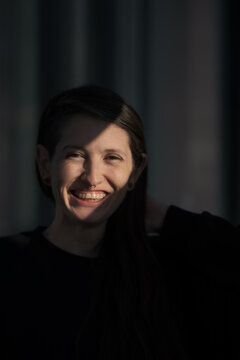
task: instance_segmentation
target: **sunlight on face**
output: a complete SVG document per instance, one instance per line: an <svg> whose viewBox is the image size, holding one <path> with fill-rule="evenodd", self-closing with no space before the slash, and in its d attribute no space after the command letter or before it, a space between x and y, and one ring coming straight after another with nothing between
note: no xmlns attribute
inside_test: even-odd
<svg viewBox="0 0 240 360"><path fill-rule="evenodd" d="M78 115L71 120L67 126L63 129L61 138L58 144L53 158L51 162L51 183L56 205L56 219L61 222L66 221L78 221L90 223L100 223L105 222L119 206L125 197L129 178L133 171L133 162L131 150L129 144L129 137L126 131L114 124L97 119L88 116ZM91 184L96 187L90 189Z"/></svg>

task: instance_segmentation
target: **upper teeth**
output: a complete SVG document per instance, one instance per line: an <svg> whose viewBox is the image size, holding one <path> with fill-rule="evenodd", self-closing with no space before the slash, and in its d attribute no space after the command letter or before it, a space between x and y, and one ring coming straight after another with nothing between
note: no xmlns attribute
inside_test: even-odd
<svg viewBox="0 0 240 360"><path fill-rule="evenodd" d="M83 199L95 199L93 200L98 199L96 200L103 199L106 195L106 193L88 192L90 193L83 192L85 193L80 192L78 193L73 193L76 195L80 198Z"/></svg>

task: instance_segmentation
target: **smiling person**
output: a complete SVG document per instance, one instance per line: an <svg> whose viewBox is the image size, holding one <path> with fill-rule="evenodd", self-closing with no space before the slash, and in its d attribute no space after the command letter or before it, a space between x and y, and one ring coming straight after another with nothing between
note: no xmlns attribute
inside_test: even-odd
<svg viewBox="0 0 240 360"><path fill-rule="evenodd" d="M117 94L107 89L91 85L65 91L50 100L44 111L39 124L36 152L36 169L41 188L55 205L55 215L48 227L40 226L35 230L1 239L1 350L1 359L47 359L69 360L100 359L119 360L135 359L157 360L202 359L207 357L213 359L235 359L238 351L239 295L239 229L222 219L205 212L197 214L186 211L175 206L163 207L148 201L146 196L147 160L145 141L141 121L136 111Z"/></svg>
<svg viewBox="0 0 240 360"><path fill-rule="evenodd" d="M54 221L44 233L48 239L68 251L82 255L97 256L98 249L105 232L107 221L120 205L125 197L128 190L131 190L146 164L146 155L139 148L140 165L135 169L134 161L130 147L128 134L125 130L114 123L108 123L95 115L84 113L75 114L70 120L55 148L54 155L51 159L46 147L40 143L37 147L37 160L42 180L48 187L51 183L51 190L56 206L56 215Z"/></svg>

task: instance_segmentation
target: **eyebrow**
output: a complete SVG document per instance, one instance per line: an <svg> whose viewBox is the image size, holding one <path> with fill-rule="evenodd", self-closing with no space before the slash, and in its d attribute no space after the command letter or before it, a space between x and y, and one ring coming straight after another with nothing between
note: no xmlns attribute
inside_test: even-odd
<svg viewBox="0 0 240 360"><path fill-rule="evenodd" d="M74 145L67 145L65 146L64 146L62 150L71 149L85 150L83 147Z"/></svg>
<svg viewBox="0 0 240 360"><path fill-rule="evenodd" d="M127 157L127 154L121 150L117 148L111 148L109 149L104 149L105 154L106 153L115 152L113 153L118 153L124 156L125 157ZM67 145L63 147L63 150L70 149L75 149L83 151L87 151L84 148L84 147L77 145Z"/></svg>

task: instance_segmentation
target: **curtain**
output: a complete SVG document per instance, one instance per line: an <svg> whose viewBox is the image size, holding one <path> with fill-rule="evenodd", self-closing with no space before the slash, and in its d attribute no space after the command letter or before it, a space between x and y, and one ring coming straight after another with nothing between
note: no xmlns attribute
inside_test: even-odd
<svg viewBox="0 0 240 360"><path fill-rule="evenodd" d="M240 221L239 150L239 126L236 117L239 111L239 78L233 77L237 67L239 75L239 63L228 60L228 55L236 53L237 41L233 41L232 19L237 24L236 15L232 12L233 2L191 0L100 0L27 0L21 1L0 1L0 40L1 52L0 85L1 93L0 104L1 120L0 143L0 189L1 193L0 212L0 235L11 233L32 228L40 224L47 225L53 215L53 208L40 192L36 179L34 166L36 130L40 115L48 99L62 90L87 83L94 83L111 88L119 93L136 108L143 120L147 141L149 161L149 192L157 201L180 206L192 211L207 210L233 221Z"/></svg>

